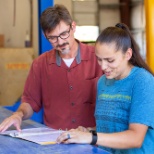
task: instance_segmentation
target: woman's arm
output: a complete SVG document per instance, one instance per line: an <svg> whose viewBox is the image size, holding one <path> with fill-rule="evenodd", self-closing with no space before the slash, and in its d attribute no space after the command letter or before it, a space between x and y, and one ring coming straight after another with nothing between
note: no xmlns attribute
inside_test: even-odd
<svg viewBox="0 0 154 154"><path fill-rule="evenodd" d="M138 124L130 124L129 128L130 129L122 132L114 133L108 134L110 133L97 133L97 138L98 136L97 143L95 144L99 145L112 148L119 149L135 148L139 148L141 146L148 128L146 125ZM85 132L77 130L71 130L67 132L64 132L59 138L58 136L57 142L59 143L63 142L64 143L85 143L90 144L92 140L92 134L89 132ZM68 140L68 135L68 133L70 137Z"/></svg>
<svg viewBox="0 0 154 154"><path fill-rule="evenodd" d="M136 148L142 147L141 146L143 141L148 128L146 125L138 124L130 124L128 130L121 132L108 134L104 133L98 133L98 137L97 144L100 145L107 147L118 149Z"/></svg>

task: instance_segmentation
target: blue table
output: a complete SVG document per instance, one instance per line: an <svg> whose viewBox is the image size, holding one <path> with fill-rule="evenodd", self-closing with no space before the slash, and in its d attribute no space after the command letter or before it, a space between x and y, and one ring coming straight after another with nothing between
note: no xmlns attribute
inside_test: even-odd
<svg viewBox="0 0 154 154"><path fill-rule="evenodd" d="M62 144L46 145L44 146L24 140L7 136L0 135L0 154L109 154L109 153L101 149L94 146L82 144L72 144L66 145ZM44 126L44 125L37 123L31 120L24 120L21 127L24 128L29 128L40 127ZM0 123L7 117L11 115L12 113L12 112L2 107L0 107ZM10 129L14 129L12 126Z"/></svg>

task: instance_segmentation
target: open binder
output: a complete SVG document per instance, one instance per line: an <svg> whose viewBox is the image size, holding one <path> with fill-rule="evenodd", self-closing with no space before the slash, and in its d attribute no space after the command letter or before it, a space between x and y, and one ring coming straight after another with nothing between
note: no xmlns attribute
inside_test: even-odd
<svg viewBox="0 0 154 154"><path fill-rule="evenodd" d="M20 132L19 132L16 130L4 131L6 132L0 133L1 135L5 135L13 137L22 139L36 143L42 145L52 144L56 144L56 140L59 135L64 131L61 130L57 130L47 127L43 127L39 128L34 128L24 129Z"/></svg>

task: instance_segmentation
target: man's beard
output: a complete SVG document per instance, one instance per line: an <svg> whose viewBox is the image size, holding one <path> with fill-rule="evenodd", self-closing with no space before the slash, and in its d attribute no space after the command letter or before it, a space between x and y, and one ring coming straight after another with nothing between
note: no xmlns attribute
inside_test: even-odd
<svg viewBox="0 0 154 154"><path fill-rule="evenodd" d="M70 49L68 48L62 48L59 52L60 52L64 55L68 54L70 51ZM67 41L66 43L64 43L61 45L57 45L57 49L59 47L60 48L64 46L65 47L66 45L70 45L69 44Z"/></svg>
<svg viewBox="0 0 154 154"><path fill-rule="evenodd" d="M62 49L61 53L64 55L68 54L70 51L70 49Z"/></svg>

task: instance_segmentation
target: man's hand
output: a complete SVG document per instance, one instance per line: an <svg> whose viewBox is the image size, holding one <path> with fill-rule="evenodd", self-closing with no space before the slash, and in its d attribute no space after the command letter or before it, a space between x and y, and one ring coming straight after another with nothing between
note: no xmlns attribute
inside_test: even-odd
<svg viewBox="0 0 154 154"><path fill-rule="evenodd" d="M86 128L82 126L78 126L76 129L76 130L84 132L90 132L92 130L96 130L96 127L88 127Z"/></svg>
<svg viewBox="0 0 154 154"><path fill-rule="evenodd" d="M16 112L13 113L13 115L5 119L0 125L0 132L4 132L6 130L12 125L14 125L17 130L20 131L21 131L21 128L20 128L22 120L24 120L28 119L32 116L33 112L33 110L29 103L23 102L25 103L21 103L21 104Z"/></svg>
<svg viewBox="0 0 154 154"><path fill-rule="evenodd" d="M14 125L17 130L20 131L21 131L21 128L20 128L22 120L23 114L21 111L17 111L19 112L16 112L11 116L5 119L0 125L0 132L4 132L6 130L12 125Z"/></svg>

